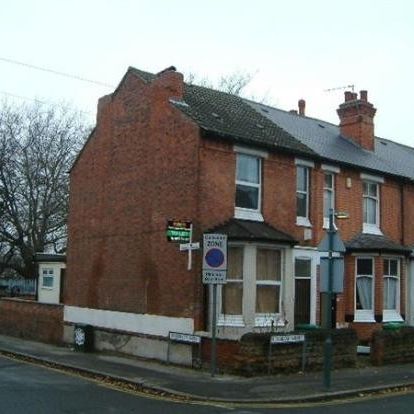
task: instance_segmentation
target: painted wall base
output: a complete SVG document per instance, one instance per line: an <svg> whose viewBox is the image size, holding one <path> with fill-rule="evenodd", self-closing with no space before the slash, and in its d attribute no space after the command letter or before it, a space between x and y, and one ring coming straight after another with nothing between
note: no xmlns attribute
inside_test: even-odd
<svg viewBox="0 0 414 414"><path fill-rule="evenodd" d="M98 328L94 328L94 349L100 351L108 351L117 352L129 355L141 357L163 361L167 361L168 341L160 338L141 336L125 333L119 333L112 331L106 331ZM174 343L170 345L170 362L176 364L191 366L193 361L192 348L190 345ZM64 342L70 344L74 344L74 325L70 324L64 324Z"/></svg>

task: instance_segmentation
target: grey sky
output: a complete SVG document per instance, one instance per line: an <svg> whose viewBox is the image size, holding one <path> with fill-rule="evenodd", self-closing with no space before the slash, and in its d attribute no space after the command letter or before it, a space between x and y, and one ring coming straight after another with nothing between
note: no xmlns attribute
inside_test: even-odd
<svg viewBox="0 0 414 414"><path fill-rule="evenodd" d="M120 81L128 66L156 72L172 64L185 73L193 72L213 80L224 74L240 71L256 73L248 92L258 97L266 96L271 103L282 109L296 108L298 99L303 98L307 101L307 115L337 123L336 109L343 96L343 90L327 92L323 90L354 84L357 91L367 88L370 101L377 107L376 134L414 147L414 135L411 126L414 62L414 2L410 0L358 0L339 1L305 0L300 1L190 0L53 0L3 0L0 15L0 92L49 101L69 101L93 116L98 96L109 93L111 89L54 75L3 61L1 57L48 68L115 85Z"/></svg>

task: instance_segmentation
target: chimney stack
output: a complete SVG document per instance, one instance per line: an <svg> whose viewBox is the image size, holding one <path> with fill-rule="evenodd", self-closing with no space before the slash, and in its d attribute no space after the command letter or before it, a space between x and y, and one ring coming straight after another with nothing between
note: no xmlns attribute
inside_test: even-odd
<svg viewBox="0 0 414 414"><path fill-rule="evenodd" d="M156 74L156 83L160 85L167 92L168 98L174 98L180 101L183 97L184 90L184 86L183 75L179 72L177 72L175 66L171 66Z"/></svg>
<svg viewBox="0 0 414 414"><path fill-rule="evenodd" d="M304 99L300 99L298 102L299 114L301 116L305 116L305 109L306 103Z"/></svg>
<svg viewBox="0 0 414 414"><path fill-rule="evenodd" d="M350 138L363 148L373 152L374 148L374 124L373 120L377 109L368 101L367 91L364 90L360 92L360 96L358 100L358 94L350 91L345 91L345 101L339 107L337 111L340 121L340 129L341 135Z"/></svg>

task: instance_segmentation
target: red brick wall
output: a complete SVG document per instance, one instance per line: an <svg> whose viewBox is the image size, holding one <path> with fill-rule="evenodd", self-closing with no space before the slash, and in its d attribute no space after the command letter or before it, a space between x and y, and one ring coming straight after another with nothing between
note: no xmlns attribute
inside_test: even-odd
<svg viewBox="0 0 414 414"><path fill-rule="evenodd" d="M58 305L42 304L37 302L17 299L4 298L0 300L0 333L6 335L14 336L38 341L48 343L61 344L63 340L63 305Z"/></svg>
<svg viewBox="0 0 414 414"><path fill-rule="evenodd" d="M404 222L403 228L404 236L404 244L411 246L414 246L414 188L414 184L404 184L403 197Z"/></svg>
<svg viewBox="0 0 414 414"><path fill-rule="evenodd" d="M202 228L207 229L234 217L235 200L236 156L231 143L224 143L210 139L202 141L202 148L200 152L200 180L199 184L200 216L200 223ZM262 211L265 221L279 229L288 233L298 238L303 237L303 231L296 226L296 170L293 157L275 153L270 153L268 158L263 159L262 170Z"/></svg>
<svg viewBox="0 0 414 414"><path fill-rule="evenodd" d="M379 330L382 330L382 324L380 323L363 323L357 322L359 323L351 323L351 325L350 325L357 333L358 338L360 342L365 343L370 343L372 339L374 333Z"/></svg>
<svg viewBox="0 0 414 414"><path fill-rule="evenodd" d="M66 303L72 305L130 312L192 317L196 282L193 272L187 272L187 255L179 252L179 245L166 242L165 228L167 218L192 219L197 218L198 149L198 128L168 102L168 96L159 81L152 84L146 84L130 72L124 79L116 93L101 104L96 130L71 172L68 261L67 275L65 287Z"/></svg>

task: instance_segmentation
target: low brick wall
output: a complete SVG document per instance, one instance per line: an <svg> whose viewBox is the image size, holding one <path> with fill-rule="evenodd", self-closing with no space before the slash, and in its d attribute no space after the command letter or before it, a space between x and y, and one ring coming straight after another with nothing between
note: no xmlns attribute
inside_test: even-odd
<svg viewBox="0 0 414 414"><path fill-rule="evenodd" d="M48 343L57 344L61 344L63 339L63 305L56 305L44 304L34 301L25 300L14 298L2 298L0 301L0 334L8 335Z"/></svg>
<svg viewBox="0 0 414 414"><path fill-rule="evenodd" d="M267 374L268 370L270 333L250 333L243 336L239 341L217 340L217 366L220 371L250 376L255 375ZM351 329L340 329L331 331L333 343L333 368L352 367L356 365L357 357L357 347L358 339L355 331ZM273 374L295 372L301 371L302 359L303 346L301 342L297 344L272 345L271 371ZM306 370L321 370L323 366L324 344L328 331L324 330L306 331L307 344L306 349ZM205 365L209 364L210 350L210 340L203 340L203 361Z"/></svg>
<svg viewBox="0 0 414 414"><path fill-rule="evenodd" d="M382 330L374 333L371 345L371 360L374 365L380 365L396 363L401 363L414 362L414 327L403 327L397 330Z"/></svg>

